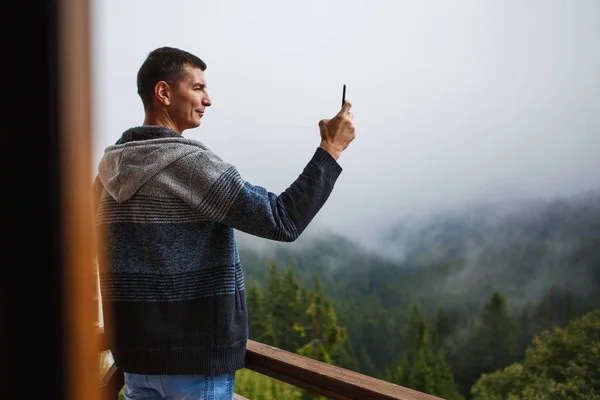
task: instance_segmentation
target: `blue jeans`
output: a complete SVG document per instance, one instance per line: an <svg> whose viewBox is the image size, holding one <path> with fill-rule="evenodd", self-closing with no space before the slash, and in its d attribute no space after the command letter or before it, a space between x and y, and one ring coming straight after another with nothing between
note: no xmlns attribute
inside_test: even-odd
<svg viewBox="0 0 600 400"><path fill-rule="evenodd" d="M124 373L125 381L125 386L123 392L125 399L132 400L233 400L235 373L217 376L197 375L145 375Z"/></svg>

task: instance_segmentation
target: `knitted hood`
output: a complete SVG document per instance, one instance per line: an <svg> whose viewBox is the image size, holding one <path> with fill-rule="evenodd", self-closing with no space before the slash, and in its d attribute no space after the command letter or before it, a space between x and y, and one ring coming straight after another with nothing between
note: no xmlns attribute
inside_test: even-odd
<svg viewBox="0 0 600 400"><path fill-rule="evenodd" d="M145 126L128 129L117 144L107 147L100 161L98 175L103 185L111 196L118 202L123 202L129 199L150 179L173 163L192 154L199 152L205 152L210 151L199 142L184 138L174 132L162 127Z"/></svg>

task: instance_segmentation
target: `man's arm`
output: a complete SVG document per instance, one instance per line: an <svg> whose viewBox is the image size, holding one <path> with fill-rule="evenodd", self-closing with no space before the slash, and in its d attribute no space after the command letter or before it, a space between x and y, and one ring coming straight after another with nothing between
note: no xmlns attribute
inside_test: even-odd
<svg viewBox="0 0 600 400"><path fill-rule="evenodd" d="M321 148L317 148L312 158L298 178L282 193L278 195L268 191L264 188L244 182L242 187L222 222L246 233L274 240L290 242L296 240L326 202L342 169L333 157L327 152Z"/></svg>
<svg viewBox="0 0 600 400"><path fill-rule="evenodd" d="M299 177L282 193L277 195L259 186L244 182L235 168L231 167L220 176L198 206L199 210L218 221L250 234L279 241L293 241L301 234L326 202L342 169L336 161L354 138L355 132L350 111L351 104L347 101L338 114L331 119L319 121L321 143ZM197 175L202 175L200 170Z"/></svg>

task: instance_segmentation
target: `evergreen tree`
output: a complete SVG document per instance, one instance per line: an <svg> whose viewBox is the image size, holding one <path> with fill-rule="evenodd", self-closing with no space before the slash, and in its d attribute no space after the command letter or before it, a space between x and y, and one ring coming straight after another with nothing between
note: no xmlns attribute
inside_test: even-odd
<svg viewBox="0 0 600 400"><path fill-rule="evenodd" d="M269 277L266 286L266 290L264 294L264 309L266 313L265 317L266 331L264 336L265 343L275 347L282 348L282 337L281 332L286 330L285 325L289 322L287 319L285 303L287 302L283 289L282 279L277 262L272 260L269 270Z"/></svg>
<svg viewBox="0 0 600 400"><path fill-rule="evenodd" d="M331 356L332 364L337 366L357 372L361 372L360 371L359 363L354 350L354 347L350 338L347 334L345 340L343 341L332 351Z"/></svg>
<svg viewBox="0 0 600 400"><path fill-rule="evenodd" d="M333 359L340 346L347 340L346 329L338 325L335 311L333 307L323 294L321 283L318 274L314 282L314 286L306 312L308 326L305 328L308 334L305 338L311 339L296 352L301 355L331 364L333 363ZM326 400L322 396L318 396L305 391L302 393L302 400Z"/></svg>
<svg viewBox="0 0 600 400"><path fill-rule="evenodd" d="M404 353L407 357L410 364L415 364L420 356L420 351L422 347L426 345L429 338L426 337L427 331L425 321L417 305L413 305L412 310L408 324L406 328L403 342L404 348Z"/></svg>
<svg viewBox="0 0 600 400"><path fill-rule="evenodd" d="M380 378L380 373L376 369L364 345L360 345L357 358L358 370L360 373L374 377ZM393 380L387 379L391 382Z"/></svg>
<svg viewBox="0 0 600 400"><path fill-rule="evenodd" d="M533 320L532 324L533 334L536 335L543 331L551 329L555 327L564 327L574 318L575 312L572 293L554 286L549 289L540 301L535 308L533 315Z"/></svg>
<svg viewBox="0 0 600 400"><path fill-rule="evenodd" d="M346 329L338 325L335 310L328 300L324 296L319 276L317 275L314 282L314 287L311 295L311 299L306 311L306 314L308 318L306 328L308 341L303 347L298 350L299 354L328 363L332 363L331 353L337 349L338 345L347 340Z"/></svg>
<svg viewBox="0 0 600 400"><path fill-rule="evenodd" d="M438 307L435 318L434 329L435 334L431 333L434 338L433 343L436 350L442 349L446 340L451 334L451 323L450 319L442 307Z"/></svg>
<svg viewBox="0 0 600 400"><path fill-rule="evenodd" d="M295 277L292 268L288 266L281 282L279 305L274 309L278 312L272 317L280 319L279 330L277 332L279 347L285 350L295 352L302 346L306 335L302 323L301 317L305 307L300 300L300 286Z"/></svg>
<svg viewBox="0 0 600 400"><path fill-rule="evenodd" d="M532 329L533 329L531 321L532 320L531 311L529 307L524 307L519 313L517 329L516 349L516 353L519 358L524 357L526 349L528 348L534 335Z"/></svg>
<svg viewBox="0 0 600 400"><path fill-rule="evenodd" d="M444 349L435 349L431 337L435 329L427 325L420 311L418 306L414 305L405 331L404 340L405 349L401 361L387 370L386 380L404 386L423 392L439 396L451 400L461 400L462 398L453 377L451 369L445 358Z"/></svg>
<svg viewBox="0 0 600 400"><path fill-rule="evenodd" d="M515 348L516 342L515 331L515 327L508 313L505 296L497 291L491 297L489 301L484 308L480 318L479 334L476 338L477 344L481 346L478 350L483 350L481 355L482 369L492 371L510 365L515 359Z"/></svg>
<svg viewBox="0 0 600 400"><path fill-rule="evenodd" d="M265 335L267 331L266 316L266 312L264 309L264 305L263 296L256 280L250 279L246 286L247 287L246 296L246 300L248 315L248 321L249 337L255 341L264 342L266 341Z"/></svg>
<svg viewBox="0 0 600 400"><path fill-rule="evenodd" d="M438 352L434 370L435 391L432 394L439 396L446 400L463 400L464 398L461 394L458 386L455 381L453 373L450 365L446 359L445 352L442 348Z"/></svg>
<svg viewBox="0 0 600 400"><path fill-rule="evenodd" d="M458 378L462 393L468 394L470 388L482 373L488 373L507 366L516 361L516 342L515 327L508 313L505 296L497 291L490 298L484 307L479 317L474 323L471 334L468 338L462 350L461 359L458 366L455 370L455 374Z"/></svg>
<svg viewBox="0 0 600 400"><path fill-rule="evenodd" d="M357 342L364 346L368 350L369 358L376 369L379 376L384 372L386 367L395 364L398 359L398 355L404 347L402 344L402 335L398 333L397 324L393 319L389 311L379 308L375 305L370 305L369 309L377 311L368 314L364 314L358 326L358 338Z"/></svg>
<svg viewBox="0 0 600 400"><path fill-rule="evenodd" d="M411 366L408 370L408 377L405 373L405 379L404 386L426 393L431 394L435 394L435 378L433 368L435 364L431 353L431 349L427 346L421 346L414 355L414 360Z"/></svg>

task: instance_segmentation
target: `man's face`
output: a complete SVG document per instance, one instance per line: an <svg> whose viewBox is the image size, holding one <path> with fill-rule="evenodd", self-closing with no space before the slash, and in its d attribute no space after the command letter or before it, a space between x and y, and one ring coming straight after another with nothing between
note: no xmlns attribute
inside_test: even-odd
<svg viewBox="0 0 600 400"><path fill-rule="evenodd" d="M168 108L169 114L180 132L200 126L202 117L206 108L211 105L210 97L207 91L206 81L204 73L201 69L187 65L185 68L186 72L186 77L177 85L171 87L172 93L171 102Z"/></svg>

